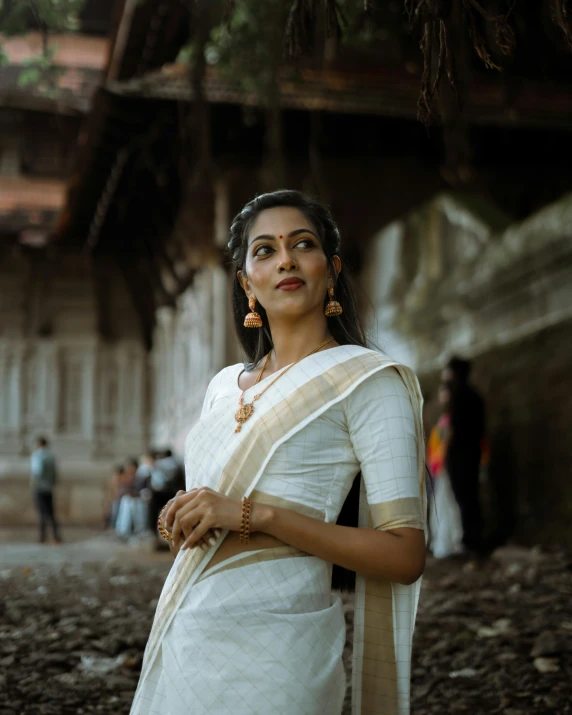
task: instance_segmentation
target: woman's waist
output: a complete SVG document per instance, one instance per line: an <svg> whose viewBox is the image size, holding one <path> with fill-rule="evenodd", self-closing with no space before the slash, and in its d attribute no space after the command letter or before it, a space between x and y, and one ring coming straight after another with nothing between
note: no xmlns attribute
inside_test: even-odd
<svg viewBox="0 0 572 715"><path fill-rule="evenodd" d="M239 532L231 531L227 535L204 569L204 574L228 559L237 557L242 554L246 555L250 552L253 552L287 546L284 542L268 534L261 532L252 533L247 544L241 542ZM292 548L293 553L298 550Z"/></svg>
<svg viewBox="0 0 572 715"><path fill-rule="evenodd" d="M241 552L226 558L202 572L189 593L190 600L186 605L192 609L202 611L205 604L212 610L238 617L243 610L261 612L300 614L329 610L335 600L331 591L331 565L323 560L286 544Z"/></svg>

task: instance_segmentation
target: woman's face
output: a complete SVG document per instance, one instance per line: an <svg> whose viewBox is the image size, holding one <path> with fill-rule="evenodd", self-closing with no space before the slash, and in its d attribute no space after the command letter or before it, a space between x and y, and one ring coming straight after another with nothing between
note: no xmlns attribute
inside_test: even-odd
<svg viewBox="0 0 572 715"><path fill-rule="evenodd" d="M252 224L248 238L247 256L244 270L238 272L238 278L248 297L254 296L267 312L270 318L296 318L319 310L323 312L323 306L328 287L332 282L328 274L328 263L315 228L298 208L288 207L278 207L262 211ZM337 271L341 268L339 258L335 256L334 261Z"/></svg>

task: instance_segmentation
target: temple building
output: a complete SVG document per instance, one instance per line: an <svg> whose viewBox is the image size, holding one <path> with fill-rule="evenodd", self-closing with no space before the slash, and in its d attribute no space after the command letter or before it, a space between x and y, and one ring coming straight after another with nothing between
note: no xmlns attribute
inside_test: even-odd
<svg viewBox="0 0 572 715"><path fill-rule="evenodd" d="M572 418L572 381L566 369L571 334L570 293L572 182L572 91L556 48L550 58L560 72L549 86L541 83L524 60L512 71L521 73L510 92L499 91L497 81L477 73L462 114L429 131L416 119L421 67L412 38L404 39L402 55L393 46L360 62L358 50L325 47L321 62L300 60L281 69L267 96L208 64L199 79L180 59L193 31L183 2L108 2L107 15L93 0L85 9L98 31L61 38L54 61L62 68L54 93L18 88L17 77L22 58L33 51L34 37L10 39L11 66L0 70L0 481L0 519L11 520L34 518L28 495L28 459L33 438L40 433L49 437L60 464L59 508L64 522L100 523L104 483L113 464L150 446L172 446L181 456L186 433L198 417L207 383L219 369L242 358L232 329L229 271L224 251L231 219L246 201L262 191L290 186L315 193L329 203L343 235L342 262L357 284L360 307L374 343L417 369L427 396L427 419L431 420L438 372L452 352L475 360L475 380L488 402L490 435L498 468L514 493L518 521L531 536L551 539L543 525L547 514L565 531L571 491L564 479L572 455L564 429Z"/></svg>

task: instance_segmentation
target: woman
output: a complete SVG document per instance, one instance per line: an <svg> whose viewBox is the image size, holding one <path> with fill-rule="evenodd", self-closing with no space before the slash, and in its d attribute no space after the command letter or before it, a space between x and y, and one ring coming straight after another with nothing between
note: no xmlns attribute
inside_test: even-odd
<svg viewBox="0 0 572 715"><path fill-rule="evenodd" d="M244 207L231 226L229 246L236 274L233 293L236 328L249 362L224 369L209 384L200 420L189 433L186 445L187 492L180 492L161 515L177 559L161 594L131 715L274 714L335 715L341 713L346 687L342 661L345 627L340 597L331 593L332 563L339 566L333 586L340 586L348 572L357 572L353 667L353 713L408 713L411 641L425 552L421 399L415 375L385 356L366 348L353 297L339 260L339 233L327 209L295 191L280 191L259 196ZM336 523L344 505L342 517L351 527ZM351 486L361 472L361 489Z"/></svg>
<svg viewBox="0 0 572 715"><path fill-rule="evenodd" d="M446 558L463 552L462 540L463 534L460 510L454 495L449 476L446 469L446 455L451 432L451 422L449 410L450 402L450 391L445 384L440 386L439 393L439 401L443 412L438 422L431 431L427 447L427 460L433 479L433 493L430 502L430 521L431 549L435 558Z"/></svg>

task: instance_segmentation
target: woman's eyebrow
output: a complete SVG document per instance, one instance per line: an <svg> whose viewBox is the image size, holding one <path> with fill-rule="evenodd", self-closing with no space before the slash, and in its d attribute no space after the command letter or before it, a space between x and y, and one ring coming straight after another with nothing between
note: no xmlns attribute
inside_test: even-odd
<svg viewBox="0 0 572 715"><path fill-rule="evenodd" d="M300 228L292 231L288 234L287 238L292 238L300 234L304 233L308 233L312 234L316 238L318 238L314 231L308 228ZM261 239L275 241L276 237L269 234L261 234L251 239L250 243L254 242Z"/></svg>

